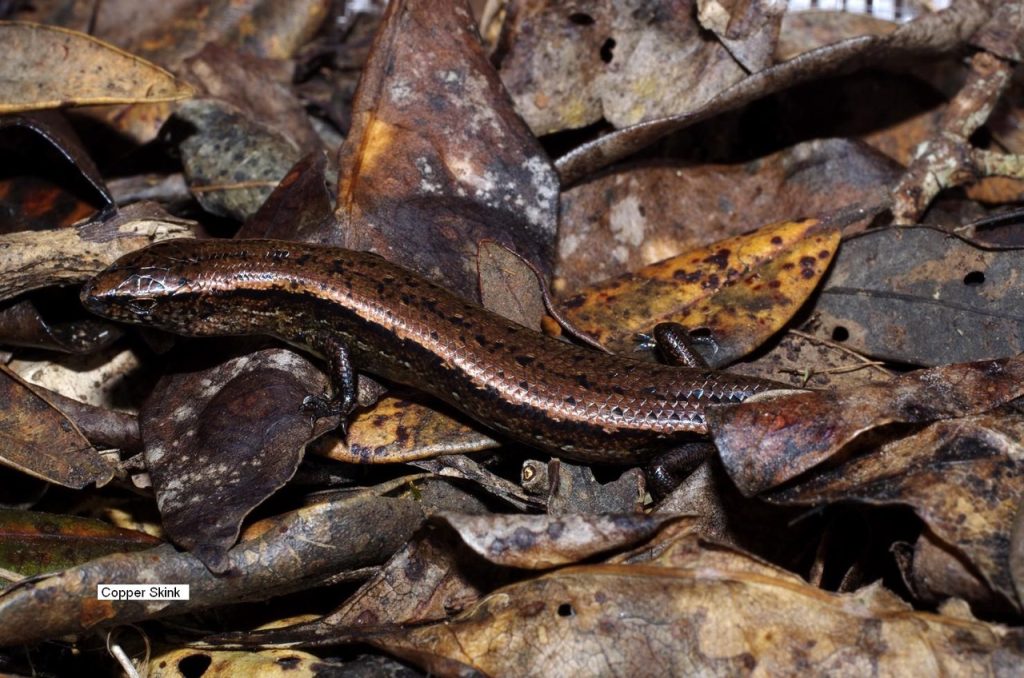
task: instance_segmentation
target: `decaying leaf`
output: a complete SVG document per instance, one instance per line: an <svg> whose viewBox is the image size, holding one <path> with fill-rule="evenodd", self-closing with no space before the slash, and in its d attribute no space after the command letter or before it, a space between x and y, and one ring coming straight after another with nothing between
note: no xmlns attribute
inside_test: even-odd
<svg viewBox="0 0 1024 678"><path fill-rule="evenodd" d="M524 260L504 246L491 241L482 241L479 246L478 261L480 298L483 306L526 327L539 331L545 312L545 302L537 272Z"/></svg>
<svg viewBox="0 0 1024 678"><path fill-rule="evenodd" d="M774 501L805 503L834 502L853 499L874 504L902 504L912 506L935 538L967 560L972 571L980 573L992 590L1020 609L1010 570L1011 558L1007 536L1012 532L1013 521L1024 496L1024 451L1020 446L1024 424L1016 408L1004 409L987 414L937 422L914 435L895 441L813 478L795 488L771 495ZM915 562L916 578L928 579L928 571ZM984 604L991 597L974 594L969 601ZM941 587L947 594L967 592L950 586Z"/></svg>
<svg viewBox="0 0 1024 678"><path fill-rule="evenodd" d="M672 321L690 329L706 328L717 346L704 355L712 365L726 364L749 352L778 330L792 317L816 286L832 258L839 241L839 231L833 227L822 227L816 219L768 226L748 236L740 236L654 264L600 285L593 285L565 302L568 319L615 353L631 353L637 349L637 334L650 333L657 323Z"/></svg>
<svg viewBox="0 0 1024 678"><path fill-rule="evenodd" d="M7 588L0 595L0 646L14 645L146 619L247 600L262 600L292 591L301 590L350 569L381 563L406 541L419 524L423 513L414 501L360 494L351 498L318 504L277 517L251 538L230 551L227 564L234 576L213 575L198 558L167 545L135 553L107 555L53 576ZM189 584L189 601L100 601L95 597L99 583Z"/></svg>
<svg viewBox="0 0 1024 678"><path fill-rule="evenodd" d="M862 35L809 51L741 79L695 110L635 124L605 135L589 143L583 144L558 159L556 166L564 184L571 184L605 166L640 150L667 135L726 111L732 110L765 96L813 79L828 76L837 72L901 57L943 54L960 46L963 36L972 34L989 18L991 9L978 0L963 0L942 11L924 15L884 36Z"/></svg>
<svg viewBox="0 0 1024 678"><path fill-rule="evenodd" d="M55 156L71 164L79 176L94 194L90 196L91 202L86 204L77 199L74 203L77 210L58 218L52 215L45 219L37 199L22 205L20 220L22 228L6 228L4 221L0 221L0 232L12 232L22 230L46 230L38 222L49 222L52 226L72 224L92 213L87 207L111 206L113 199L99 170L83 145L81 139L64 117L58 111L45 111L0 116L0 129L7 133L19 131L29 132L52 149L53 154L43 159L52 161ZM40 169L30 156L38 152L37 144L6 143L2 145L17 158L19 167L27 174ZM18 195L11 195L11 189L17 185L7 181L1 183L0 198L5 204L18 203ZM19 178L23 180L39 179L30 174ZM59 194L67 199L68 193L62 189Z"/></svg>
<svg viewBox="0 0 1024 678"><path fill-rule="evenodd" d="M1024 350L1024 325L1019 315L1019 286L1016 281L1021 253L1017 250L997 251L976 246L932 228L891 228L864 233L845 243L827 280L817 306L819 317L816 333L873 356L893 361L931 365L1012 355Z"/></svg>
<svg viewBox="0 0 1024 678"><path fill-rule="evenodd" d="M538 494L546 498L547 513L552 516L584 514L625 514L642 511L646 488L645 474L638 469L628 469L613 481L602 483L597 480L590 466L575 464L562 460L553 460L545 466L534 460L523 463L522 477L526 488L528 469L534 469L537 477L530 479L529 485L538 489Z"/></svg>
<svg viewBox="0 0 1024 678"><path fill-rule="evenodd" d="M105 0L104 2L0 2L0 17L38 19L82 34L41 25L0 24L0 40L14 61L0 65L0 114L6 93L36 88L22 105L68 108L0 116L0 671L26 675L107 674L115 657L124 672L412 675L1019 674L1024 645L1023 359L999 357L1019 352L1020 180L970 183L983 173L1024 177L1020 67L1024 0L960 0L933 12L924 3L867 3L875 18L845 12L801 12L776 0ZM531 330L593 346L592 334L626 357L649 345L656 322L677 321L718 366L746 355L738 371L788 381L796 390L709 408L700 386L688 386L711 431L628 468L562 461L552 454L482 433L490 427L436 404L413 382L380 399L393 384L356 375L357 410L343 428L336 417L316 419L305 396L335 393L322 361L306 361L273 339L186 339L89 318L77 296L80 281L124 252L165 237L270 238L374 250ZM403 329L465 319L432 317L429 298L394 294L365 335L326 276L298 333L324 333L361 344L387 334L385 362L425 358L418 380L441 379L427 348ZM99 601L97 586L107 583L190 586L189 601ZM585 392L596 378L614 394L618 368L577 377ZM542 433L554 411L531 407L521 424ZM135 104L78 107L111 90ZM152 282L147 270L133 271L125 288L143 293ZM274 291L278 314L291 314L287 284ZM911 372L914 367L984 357L989 361ZM562 318L548 286L581 316ZM245 265L230 270L211 260L217 273L251 276ZM193 301L218 308L217 288ZM485 386L466 398L507 398ZM491 372L486 353L465 370ZM143 529L174 545L109 526ZM276 652L220 652L269 644ZM33 44L1 39L20 30Z"/></svg>
<svg viewBox="0 0 1024 678"><path fill-rule="evenodd" d="M174 101L190 97L193 89L158 66L85 34L48 25L14 22L0 22L0 41L5 47L5 57L0 64L0 113L7 113L77 105Z"/></svg>
<svg viewBox="0 0 1024 678"><path fill-rule="evenodd" d="M353 127L340 152L338 216L346 231L345 246L359 250L372 250L447 285L467 298L477 299L476 243L488 238L504 244L545 270L550 268L556 226L558 185L553 169L536 140L518 118L482 48L465 2L435 4L401 0L390 4L368 60L353 109Z"/></svg>
<svg viewBox="0 0 1024 678"><path fill-rule="evenodd" d="M809 585L797 577L732 550L699 544L689 524L682 524L664 534L657 549L646 548L628 564L621 557L601 564L568 567L498 589L452 620L410 628L385 626L339 629L334 641L367 641L439 675L462 675L467 669L494 675L517 673L550 675L627 673L677 675L684 673L787 673L796 664L813 673L860 672L871 666L886 672L1005 672L1020 662L1020 631L967 618L915 612L876 584L852 594L831 594ZM211 639L218 643L246 644L236 636Z"/></svg>
<svg viewBox="0 0 1024 678"><path fill-rule="evenodd" d="M153 655L149 662L149 678L190 678L200 666L204 678L214 678L244 675L253 678L277 678L285 675L291 678L314 678L332 670L353 670L348 665L325 660L312 654L293 650L268 650L256 652L210 651L187 649L179 649Z"/></svg>
<svg viewBox="0 0 1024 678"><path fill-rule="evenodd" d="M326 378L308 360L289 350L269 349L226 361L209 369L180 371L163 377L139 416L146 462L153 484L164 528L170 538L193 553L214 571L223 572L230 566L228 551L237 539L244 516L293 477L308 442L336 424L338 419L330 417L316 421L301 409L305 397L327 391Z"/></svg>
<svg viewBox="0 0 1024 678"><path fill-rule="evenodd" d="M38 395L6 367L0 366L0 464L17 469L32 476L71 488L82 488L91 483L103 485L113 477L114 469L89 443L72 422Z"/></svg>
<svg viewBox="0 0 1024 678"><path fill-rule="evenodd" d="M416 401L395 397L385 397L368 410L358 412L351 418L345 438L330 434L314 445L317 452L333 459L353 463L392 463L426 459L442 455L473 453L498 446L497 441L462 420Z"/></svg>
<svg viewBox="0 0 1024 678"><path fill-rule="evenodd" d="M8 509L0 509L0 568L28 577L47 572L53 572L74 566L108 554L148 549L160 544L161 540L144 533L115 527L102 521L74 516Z"/></svg>
<svg viewBox="0 0 1024 678"><path fill-rule="evenodd" d="M723 462L739 488L748 495L776 487L835 456L861 435L892 423L920 424L983 413L1024 395L1024 357L953 365L914 372L893 379L891 383L873 384L844 391L765 394L735 406L708 408L707 417Z"/></svg>
<svg viewBox="0 0 1024 678"><path fill-rule="evenodd" d="M820 218L847 207L864 207L866 220L887 201L886 187L898 178L899 166L864 144L844 139L828 139L806 142L746 164L695 164L684 162L659 161L624 165L567 189L561 195L557 274L568 291L628 272L728 237L739 236L766 224L807 217Z"/></svg>
<svg viewBox="0 0 1024 678"><path fill-rule="evenodd" d="M236 236L242 238L276 238L333 244L342 236L333 226L334 222L332 197L327 185L327 160L323 152L314 152L300 159L289 171L255 213L242 225Z"/></svg>
<svg viewBox="0 0 1024 678"><path fill-rule="evenodd" d="M519 112L537 135L585 126L603 118L618 128L670 114L697 109L719 92L744 77L744 70L724 44L704 31L697 20L693 1L674 2L655 7L639 2L594 2L575 7L557 1L524 3L522 10L513 13L508 30L514 32L518 38L501 62L502 80L514 98Z"/></svg>

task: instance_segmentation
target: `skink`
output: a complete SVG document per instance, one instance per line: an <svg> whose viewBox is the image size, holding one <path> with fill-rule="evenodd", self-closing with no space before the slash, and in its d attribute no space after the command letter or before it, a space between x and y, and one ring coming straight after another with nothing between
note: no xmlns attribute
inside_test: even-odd
<svg viewBox="0 0 1024 678"><path fill-rule="evenodd" d="M501 434L571 459L604 463L641 462L679 442L707 432L703 409L710 403L738 402L755 393L782 386L766 380L704 369L659 365L574 346L520 326L374 254L329 247L274 240L181 240L165 241L124 256L85 285L80 296L85 306L98 315L191 336L270 335L308 348L329 360L335 387L335 410L347 415L354 405L354 368L430 393Z"/></svg>

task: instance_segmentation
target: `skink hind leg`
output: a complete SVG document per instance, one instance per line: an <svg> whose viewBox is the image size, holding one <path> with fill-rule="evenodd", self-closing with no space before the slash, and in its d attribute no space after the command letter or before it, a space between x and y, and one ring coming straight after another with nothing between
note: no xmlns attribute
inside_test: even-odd
<svg viewBox="0 0 1024 678"><path fill-rule="evenodd" d="M318 347L327 356L334 393L333 397L310 395L304 399L302 407L316 419L332 416L341 416L339 427L343 435L347 433L347 419L357 406L356 377L347 348L343 343L331 338L324 338L317 342Z"/></svg>
<svg viewBox="0 0 1024 678"><path fill-rule="evenodd" d="M665 451L650 461L644 468L650 489L655 496L664 497L670 493L702 463L715 453L716 449L710 441L702 440L695 440L680 444Z"/></svg>
<svg viewBox="0 0 1024 678"><path fill-rule="evenodd" d="M710 335L692 334L681 324L674 322L663 322L655 326L652 335L638 334L639 350L648 350L656 348L665 362L670 365L706 369L710 368L702 355L696 351L695 344L702 344L709 345L716 351L718 346Z"/></svg>

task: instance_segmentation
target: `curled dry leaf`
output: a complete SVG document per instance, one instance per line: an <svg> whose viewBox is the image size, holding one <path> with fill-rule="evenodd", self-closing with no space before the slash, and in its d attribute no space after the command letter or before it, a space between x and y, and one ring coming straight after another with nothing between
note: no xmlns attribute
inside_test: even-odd
<svg viewBox="0 0 1024 678"><path fill-rule="evenodd" d="M892 361L931 365L999 357L1024 352L1024 323L1019 314L1020 287L1018 281L1020 251L1000 251L974 245L932 228L888 228L862 234L844 242L815 307L820 318L813 331L824 338L837 338L855 350Z"/></svg>
<svg viewBox="0 0 1024 678"><path fill-rule="evenodd" d="M482 48L465 1L429 3L401 0L390 4L363 73L353 112L353 127L340 152L338 216L346 231L345 247L358 250L371 250L442 283L467 298L477 299L476 246L483 238L503 243L545 270L549 270L557 221L558 181L542 147L516 114Z"/></svg>
<svg viewBox="0 0 1024 678"><path fill-rule="evenodd" d="M0 341L8 346L36 348L70 354L90 354L108 347L124 334L116 325L86 315L75 306L73 297L62 295L59 291L53 295L43 295L44 304L37 303L39 294L30 298L16 299L8 303L0 302ZM54 306L59 307L61 312L40 314L40 306L52 312Z"/></svg>
<svg viewBox="0 0 1024 678"><path fill-rule="evenodd" d="M202 371L185 370L165 376L157 385L140 414L140 426L145 448L146 466L151 477L164 529L173 541L192 552L214 571L222 572L231 564L227 553L237 538L243 518L252 510L280 488L294 475L308 442L338 423L335 416L316 421L301 408L305 397L327 391L327 379L308 360L289 350L270 349L236 358Z"/></svg>
<svg viewBox="0 0 1024 678"><path fill-rule="evenodd" d="M706 415L723 463L736 484L744 494L751 495L780 485L835 456L860 435L891 423L923 424L938 420L978 414L994 409L1024 394L1024 356L1008 359L952 365L909 373L884 384L873 384L844 391L783 393L754 397L736 406L708 408Z"/></svg>
<svg viewBox="0 0 1024 678"><path fill-rule="evenodd" d="M7 115L0 118L0 130L11 129L22 129L30 131L47 144L62 158L73 166L77 172L99 199L101 205L110 207L114 201L99 170L83 145L78 135L60 112L43 110L19 115ZM61 219L55 219L51 217L50 221L65 225L69 225L95 211L91 210L75 219L76 213L66 215ZM38 205L34 205L27 211L34 217L38 215ZM11 195L0 195L5 203L11 202ZM43 230L34 224L31 230ZM4 230L0 221L0 233ZM29 230L27 227L13 230ZM20 157L25 154L17 153Z"/></svg>
<svg viewBox="0 0 1024 678"><path fill-rule="evenodd" d="M101 486L110 481L114 473L112 465L103 459L71 421L34 391L14 373L0 365L0 464L17 469L32 476L67 487L80 489L91 483Z"/></svg>
<svg viewBox="0 0 1024 678"><path fill-rule="evenodd" d="M713 365L727 364L748 353L781 328L803 304L825 272L839 243L839 229L820 225L818 221L812 219L768 226L750 235L735 237L643 268L600 285L593 285L564 303L568 320L616 353L633 353L637 346L637 333L650 333L657 323L672 321L690 329L707 328L718 347L705 357Z"/></svg>
<svg viewBox="0 0 1024 678"><path fill-rule="evenodd" d="M886 444L879 449L812 478L794 488L769 495L773 501L807 504L853 500L875 504L899 504L911 506L927 527L933 537L966 560L971 571L980 573L990 589L1021 610L1012 579L1009 535L1024 494L1024 421L1018 411L1006 409L983 415L938 422L911 436ZM987 604L993 595L944 586L944 594L972 594L969 602ZM915 561L916 578L942 582L943 562L932 575Z"/></svg>
<svg viewBox="0 0 1024 678"><path fill-rule="evenodd" d="M314 586L342 571L377 564L387 559L409 538L422 520L422 509L412 500L384 498L365 493L344 499L316 504L272 519L259 534L235 547L229 554L230 577L212 574L196 557L167 545L144 551L106 556L37 581L8 588L0 596L0 646L24 644L59 636L237 602L260 600ZM189 601L101 601L95 596L99 583L128 582L143 584L189 584Z"/></svg>
<svg viewBox="0 0 1024 678"><path fill-rule="evenodd" d="M61 412L70 420L93 446L99 448L114 448L122 450L141 450L141 441L137 416L133 414L114 410L86 403L64 396L57 392L25 381L26 386Z"/></svg>
<svg viewBox="0 0 1024 678"><path fill-rule="evenodd" d="M76 105L174 101L190 97L193 89L161 68L86 34L47 25L15 22L0 22L0 44L5 45L5 57L0 63L0 114Z"/></svg>

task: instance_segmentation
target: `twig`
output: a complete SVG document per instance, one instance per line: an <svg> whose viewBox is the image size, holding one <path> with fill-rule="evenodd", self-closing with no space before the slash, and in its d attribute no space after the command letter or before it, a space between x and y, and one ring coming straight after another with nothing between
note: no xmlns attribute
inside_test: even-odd
<svg viewBox="0 0 1024 678"><path fill-rule="evenodd" d="M863 367L874 367L888 377L894 376L891 371L883 367L884 363L870 359L847 347L832 341L797 330L789 330L789 333L804 339L810 342L826 346L840 351L849 354L862 363L860 366L846 366L823 371L819 373L842 373L834 370L849 371Z"/></svg>
<svg viewBox="0 0 1024 678"><path fill-rule="evenodd" d="M965 84L949 104L941 120L939 134L918 147L915 158L893 190L893 215L895 224L908 225L917 223L933 199L941 190L974 182L985 176L1008 176L1018 178L1024 177L1024 157L997 153L974 148L970 142L970 136L985 123L1008 84L1012 75L1013 63L986 52L978 52L971 60L971 71Z"/></svg>

